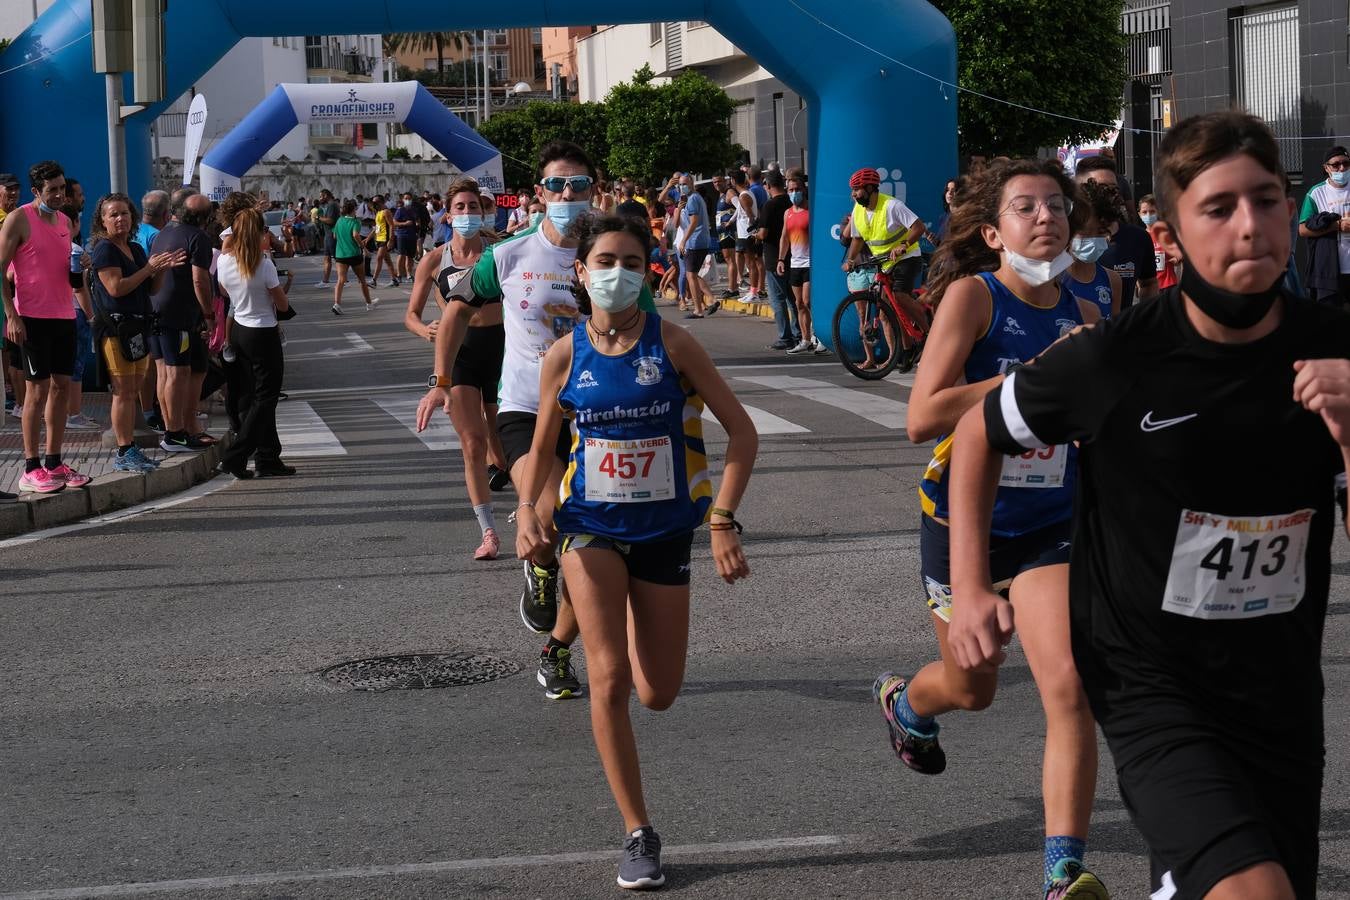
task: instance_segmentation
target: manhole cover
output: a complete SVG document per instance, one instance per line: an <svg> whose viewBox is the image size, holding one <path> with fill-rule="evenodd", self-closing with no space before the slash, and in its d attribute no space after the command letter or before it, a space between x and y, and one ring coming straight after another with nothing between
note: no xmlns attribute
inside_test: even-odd
<svg viewBox="0 0 1350 900"><path fill-rule="evenodd" d="M330 667L321 673L322 678L347 690L380 692L391 690L425 689L478 684L510 676L520 671L520 666L512 661L477 652L456 652L452 653L428 653L379 657L347 662Z"/></svg>

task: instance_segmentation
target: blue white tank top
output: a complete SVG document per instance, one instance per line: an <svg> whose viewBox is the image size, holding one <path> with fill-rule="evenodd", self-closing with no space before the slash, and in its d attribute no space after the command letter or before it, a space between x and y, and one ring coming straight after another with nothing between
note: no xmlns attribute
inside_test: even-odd
<svg viewBox="0 0 1350 900"><path fill-rule="evenodd" d="M593 534L625 542L645 542L666 539L694 530L706 519L712 500L712 485L708 474L702 430L703 401L674 367L662 341L660 316L650 313L636 345L621 356L606 356L592 346L584 320L572 332L572 366L557 401L570 422L572 439L568 465L561 484L555 523L560 534Z"/></svg>
<svg viewBox="0 0 1350 900"><path fill-rule="evenodd" d="M1059 301L1053 308L1039 308L1019 298L990 272L979 274L992 298L990 328L977 340L963 369L967 383L975 383L1003 373L1012 365L1033 359L1063 334L1084 323L1077 299L1061 281ZM991 532L998 537L1015 537L1071 518L1076 466L1076 449L1071 445L1062 445L1005 460L995 502ZM939 441L919 487L922 508L928 516L945 520L948 516L948 473L953 435L944 435Z"/></svg>
<svg viewBox="0 0 1350 900"><path fill-rule="evenodd" d="M1098 262L1093 279L1089 282L1079 282L1066 271L1063 283L1076 297L1094 304L1099 308L1103 320L1110 318L1112 313L1112 293L1108 270Z"/></svg>

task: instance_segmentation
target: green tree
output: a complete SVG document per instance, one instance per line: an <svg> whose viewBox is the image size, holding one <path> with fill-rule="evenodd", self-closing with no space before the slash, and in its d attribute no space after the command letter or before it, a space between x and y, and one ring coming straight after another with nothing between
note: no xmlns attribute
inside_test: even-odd
<svg viewBox="0 0 1350 900"><path fill-rule="evenodd" d="M1036 113L963 92L959 94L958 121L962 153L1019 155L1033 153L1039 148L1075 143L1098 136L1105 128L1075 120L1109 123L1120 117L1127 74L1125 55L1126 39L1121 30L1122 0L930 0L951 21L957 37L958 81L961 86L1008 101L1060 114L1063 118ZM914 90L932 90L923 78L914 79Z"/></svg>
<svg viewBox="0 0 1350 900"><path fill-rule="evenodd" d="M600 166L609 152L607 133L608 115L605 105L600 103L563 103L544 101L531 101L521 108L493 113L492 117L478 129L481 136L499 149L503 155L504 177L508 185L517 187L531 184L535 179L535 160L540 149L548 142L559 139L569 140L584 148Z"/></svg>
<svg viewBox="0 0 1350 900"><path fill-rule="evenodd" d="M452 47L461 52L471 40L469 33L462 31L437 32L393 33L384 35L382 42L385 56L393 56L402 51L422 54L435 52L437 59L437 71L443 80L445 73L445 53L448 48Z"/></svg>
<svg viewBox="0 0 1350 900"><path fill-rule="evenodd" d="M713 172L731 165L743 149L731 141L729 121L735 104L722 88L694 70L685 70L668 84L653 85L654 72L646 65L633 76L632 82L617 84L604 101L608 111L608 171L613 175L652 181L665 178L673 171Z"/></svg>

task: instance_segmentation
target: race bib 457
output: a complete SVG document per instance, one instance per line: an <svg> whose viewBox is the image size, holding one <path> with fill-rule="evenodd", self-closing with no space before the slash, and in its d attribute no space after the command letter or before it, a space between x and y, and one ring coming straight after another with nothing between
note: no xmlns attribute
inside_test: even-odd
<svg viewBox="0 0 1350 900"><path fill-rule="evenodd" d="M1162 605L1165 611L1201 619L1229 619L1250 618L1287 612L1297 607L1305 591L1304 560L1314 509L1305 509L1273 516L1231 517L1184 509L1179 522Z"/></svg>

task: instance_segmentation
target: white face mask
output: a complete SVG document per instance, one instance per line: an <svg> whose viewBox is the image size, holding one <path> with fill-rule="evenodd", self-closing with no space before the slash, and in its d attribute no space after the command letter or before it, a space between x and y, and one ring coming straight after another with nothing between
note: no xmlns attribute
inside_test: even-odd
<svg viewBox="0 0 1350 900"><path fill-rule="evenodd" d="M610 313L620 312L630 308L636 304L644 281L644 273L616 266L608 269L586 270L589 276L589 283L587 293L594 307Z"/></svg>
<svg viewBox="0 0 1350 900"><path fill-rule="evenodd" d="M1072 265L1074 258L1067 250L1063 251L1052 260L1047 261L1026 257L1008 248L1005 242L1002 252L1003 258L1011 269L1025 282L1032 287L1038 287L1049 282L1061 274Z"/></svg>
<svg viewBox="0 0 1350 900"><path fill-rule="evenodd" d="M1094 263L1108 250L1108 239L1102 235L1093 237L1075 237L1070 243L1070 253L1078 260L1085 263Z"/></svg>

